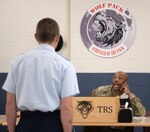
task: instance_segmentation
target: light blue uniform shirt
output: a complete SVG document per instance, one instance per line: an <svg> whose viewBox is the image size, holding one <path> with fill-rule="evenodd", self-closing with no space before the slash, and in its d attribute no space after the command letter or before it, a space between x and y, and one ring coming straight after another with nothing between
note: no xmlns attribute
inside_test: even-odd
<svg viewBox="0 0 150 132"><path fill-rule="evenodd" d="M14 60L11 65L11 69L4 84L2 88L8 92L15 94L16 96L17 107L22 111L27 110L33 111L38 110L45 112L49 111L53 111L57 109L59 109L60 104L60 100L64 97L69 96L73 96L79 93L79 91L77 79L75 71L73 65L67 60L62 57L56 53L53 47L47 44L39 44L37 48L29 52L22 55Z"/></svg>

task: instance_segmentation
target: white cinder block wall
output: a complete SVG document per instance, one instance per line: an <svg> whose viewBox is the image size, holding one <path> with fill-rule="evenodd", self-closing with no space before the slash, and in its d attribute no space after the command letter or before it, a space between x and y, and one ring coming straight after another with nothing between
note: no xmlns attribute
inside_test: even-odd
<svg viewBox="0 0 150 132"><path fill-rule="evenodd" d="M34 38L35 29L37 22L41 19L45 17L51 17L55 19L59 24L61 29L61 33L65 41L65 45L63 49L60 53L67 58L70 58L73 63L75 67L77 72L93 72L97 73L104 72L113 72L118 70L122 70L128 72L150 72L150 51L149 53L150 45L150 14L149 16L150 8L150 0L143 0L109 0L109 2L117 3L124 7L128 8L132 14L135 20L136 26L136 37L134 42L128 51L119 56L112 58L104 58L96 56L92 54L87 50L82 41L80 35L80 27L81 21L84 15L88 9L97 4L105 1L99 0L93 0L95 1L88 0L84 1L78 0L0 0L0 73L4 72L8 72L12 59L16 57L20 54L24 52L28 51L34 47L37 43ZM69 11L69 1L70 3L70 33L69 30Z"/></svg>
<svg viewBox="0 0 150 132"><path fill-rule="evenodd" d="M104 72L112 72L116 71L121 70L128 72L150 72L150 25L149 27L150 21L150 1L148 0L143 0L145 1L139 0L104 0L106 1L100 0L92 0L94 1L88 0L84 1L78 0L71 0L71 53L71 60L75 66L78 73L79 72L86 72L84 73L91 72L99 73ZM123 7L128 8L130 12L133 16L135 20L136 26L136 37L134 42L128 51L127 51L121 55L113 58L104 58L96 56L89 52L84 45L80 36L80 27L81 21L84 15L87 11L89 9L95 5L98 5L98 3L102 3L104 2L109 2L116 3L122 6Z"/></svg>
<svg viewBox="0 0 150 132"><path fill-rule="evenodd" d="M8 72L10 65L11 61L20 54L24 52L28 51L35 47L37 43L34 38L34 35L37 22L41 19L45 17L49 17L53 18L57 21L60 26L60 31L62 35L65 42L64 47L60 54L68 58L69 54L67 41L68 31L68 21L67 17L68 9L68 0L0 0L0 72Z"/></svg>

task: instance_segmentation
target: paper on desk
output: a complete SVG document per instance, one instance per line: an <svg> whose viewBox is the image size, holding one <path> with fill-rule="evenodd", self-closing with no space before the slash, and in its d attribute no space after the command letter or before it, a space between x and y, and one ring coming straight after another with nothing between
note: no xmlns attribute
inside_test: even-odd
<svg viewBox="0 0 150 132"><path fill-rule="evenodd" d="M147 119L143 116L139 116L141 117L133 117L133 120L142 120Z"/></svg>

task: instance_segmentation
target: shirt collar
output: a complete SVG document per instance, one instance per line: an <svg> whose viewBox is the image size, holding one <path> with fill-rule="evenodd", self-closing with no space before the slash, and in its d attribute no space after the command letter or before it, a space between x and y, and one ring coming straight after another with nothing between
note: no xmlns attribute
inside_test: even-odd
<svg viewBox="0 0 150 132"><path fill-rule="evenodd" d="M38 47L37 45L36 50L48 50L56 52L55 51L55 50L51 45L47 44L38 44Z"/></svg>

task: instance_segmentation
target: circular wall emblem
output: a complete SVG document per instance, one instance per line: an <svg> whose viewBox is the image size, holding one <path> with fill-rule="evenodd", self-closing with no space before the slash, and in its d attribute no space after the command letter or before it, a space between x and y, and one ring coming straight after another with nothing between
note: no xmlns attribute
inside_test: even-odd
<svg viewBox="0 0 150 132"><path fill-rule="evenodd" d="M108 2L104 2L106 3L101 3L94 6L87 11L84 16L82 20L80 29L81 37L83 41L84 44L89 51L94 54L103 57L114 57L119 55L123 53L129 49L133 42L135 38L135 22L129 10L117 4Z"/></svg>

